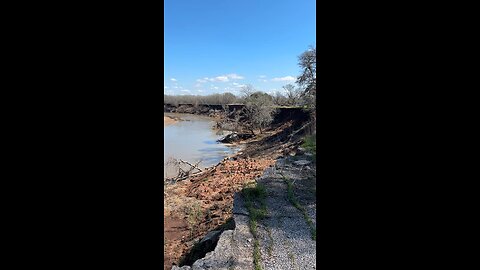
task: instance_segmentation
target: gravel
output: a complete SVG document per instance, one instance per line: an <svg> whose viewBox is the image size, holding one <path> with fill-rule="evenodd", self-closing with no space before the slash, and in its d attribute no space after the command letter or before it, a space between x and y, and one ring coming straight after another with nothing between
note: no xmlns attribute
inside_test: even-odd
<svg viewBox="0 0 480 270"><path fill-rule="evenodd" d="M298 176L295 166L285 166L285 160L279 160L277 163L277 169L269 169L258 182L264 185L267 189L266 204L269 213L269 217L261 221L258 234L260 241L262 264L262 268L266 270L272 269L316 269L316 241L312 240L311 230L304 217L303 213L293 206L288 199L287 194L287 186L278 168L281 168L282 174L297 183L301 182ZM315 225L316 223L316 204L314 201L307 206L303 205Z"/></svg>

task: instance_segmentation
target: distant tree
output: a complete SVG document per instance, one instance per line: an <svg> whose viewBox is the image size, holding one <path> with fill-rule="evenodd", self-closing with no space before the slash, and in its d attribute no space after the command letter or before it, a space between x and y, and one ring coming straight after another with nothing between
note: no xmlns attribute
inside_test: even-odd
<svg viewBox="0 0 480 270"><path fill-rule="evenodd" d="M247 99L254 93L256 92L255 88L252 85L248 84L247 85L242 87L240 91L241 93L241 97L246 100Z"/></svg>
<svg viewBox="0 0 480 270"><path fill-rule="evenodd" d="M286 94L287 104L290 105L295 106L293 105L298 105L301 97L302 95L302 90L299 88L295 88L295 86L291 84L286 84L288 85L283 86L283 88Z"/></svg>
<svg viewBox="0 0 480 270"><path fill-rule="evenodd" d="M237 97L233 94L228 92L223 94L223 98L225 103L223 104L230 104L234 103L237 99Z"/></svg>
<svg viewBox="0 0 480 270"><path fill-rule="evenodd" d="M276 105L281 106L287 105L287 99L281 92L277 91L276 91L273 97L273 100Z"/></svg>
<svg viewBox="0 0 480 270"><path fill-rule="evenodd" d="M201 104L212 105L224 105L233 103L238 102L238 98L231 93L227 93L221 94L213 94L205 96L189 95L177 95L173 96L169 95L164 95L164 104L172 104L176 106L179 104L192 104L196 106Z"/></svg>

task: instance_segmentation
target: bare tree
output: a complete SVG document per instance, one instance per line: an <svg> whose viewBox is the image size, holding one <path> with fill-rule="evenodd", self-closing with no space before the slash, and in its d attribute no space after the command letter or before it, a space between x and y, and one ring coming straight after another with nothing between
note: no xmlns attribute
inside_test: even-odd
<svg viewBox="0 0 480 270"><path fill-rule="evenodd" d="M299 56L299 65L302 70L301 74L297 80L298 85L303 89L302 97L306 102L311 111L312 123L311 121L312 127L311 129L313 133L315 133L316 127L316 46L311 46L310 48Z"/></svg>
<svg viewBox="0 0 480 270"><path fill-rule="evenodd" d="M254 88L250 86L246 86L242 91L244 93L245 103L244 111L246 118L246 123L252 134L255 134L254 130L258 128L260 131L260 133L263 133L263 129L269 125L273 120L273 116L275 112L273 98L269 95L263 92L255 92Z"/></svg>
<svg viewBox="0 0 480 270"><path fill-rule="evenodd" d="M288 85L283 86L283 88L285 91L288 105L298 105L299 103L299 101L302 95L302 90L298 88L295 88L295 86L291 84L286 84Z"/></svg>
<svg viewBox="0 0 480 270"><path fill-rule="evenodd" d="M180 95L176 96L164 95L164 103L173 105L178 106L178 104L192 104L196 106L201 104L212 105L224 105L233 103L238 102L238 98L231 93L227 93L221 94L212 94L207 96L187 95Z"/></svg>
<svg viewBox="0 0 480 270"><path fill-rule="evenodd" d="M273 100L275 104L279 106L283 106L288 104L287 99L281 92L277 91L276 90L274 97L273 95Z"/></svg>
<svg viewBox="0 0 480 270"><path fill-rule="evenodd" d="M228 92L223 94L225 104L231 104L235 102L237 98L234 94Z"/></svg>
<svg viewBox="0 0 480 270"><path fill-rule="evenodd" d="M314 111L315 109L316 85L316 46L311 46L310 48L299 56L299 65L301 69L301 75L297 79L297 84L301 87L303 91L303 95L306 99L310 101L310 105Z"/></svg>

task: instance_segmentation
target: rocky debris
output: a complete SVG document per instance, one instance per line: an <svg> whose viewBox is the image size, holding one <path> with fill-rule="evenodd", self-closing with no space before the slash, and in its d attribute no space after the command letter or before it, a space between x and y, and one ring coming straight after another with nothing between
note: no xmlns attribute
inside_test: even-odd
<svg viewBox="0 0 480 270"><path fill-rule="evenodd" d="M218 140L218 142L225 143L232 143L237 142L241 140L244 140L249 139L254 137L254 135L252 134L244 134L246 133L239 134L236 132L232 132L234 133L229 134L222 138Z"/></svg>
<svg viewBox="0 0 480 270"><path fill-rule="evenodd" d="M296 165L301 166L309 165L311 162L312 161L305 160L299 160L292 162Z"/></svg>
<svg viewBox="0 0 480 270"><path fill-rule="evenodd" d="M190 265L194 263L196 261L206 256L207 253L213 251L217 245L218 242L221 235L224 230L216 230L209 232L205 237L194 246L183 261L183 264ZM232 227L233 229L234 227L234 223Z"/></svg>
<svg viewBox="0 0 480 270"><path fill-rule="evenodd" d="M207 253L205 257L194 262L192 266L182 266L184 267L173 266L171 270L185 270L189 269L194 270L215 269L224 270L238 270L253 269L253 256L252 254L253 246L252 242L253 236L250 232L249 225L249 219L247 216L240 214L234 214L235 228L234 230L227 230L222 233L215 248L212 252ZM246 211L242 197L238 194L236 194L234 200L235 213L241 213L248 212Z"/></svg>
<svg viewBox="0 0 480 270"><path fill-rule="evenodd" d="M301 147L298 147L296 151L297 156L298 155L302 155L306 153L306 149Z"/></svg>

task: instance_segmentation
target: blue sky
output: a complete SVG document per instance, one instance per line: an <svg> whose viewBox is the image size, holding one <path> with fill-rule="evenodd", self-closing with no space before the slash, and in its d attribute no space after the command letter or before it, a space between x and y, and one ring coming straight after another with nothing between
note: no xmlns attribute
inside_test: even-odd
<svg viewBox="0 0 480 270"><path fill-rule="evenodd" d="M237 95L242 85L251 84L258 90L272 93L282 89L283 85L293 82L300 72L298 65L298 56L316 42L316 29L315 0L164 0L164 93L172 95L190 94L201 95L229 92Z"/></svg>

